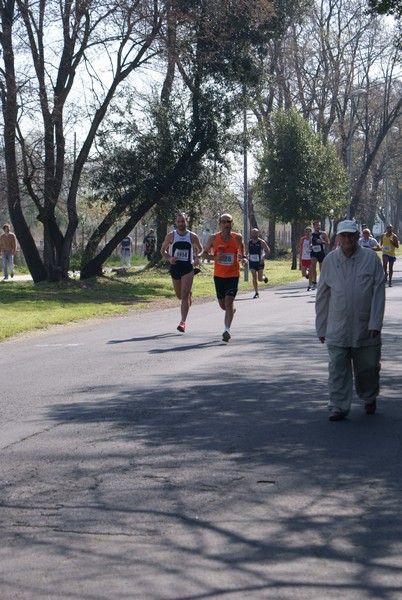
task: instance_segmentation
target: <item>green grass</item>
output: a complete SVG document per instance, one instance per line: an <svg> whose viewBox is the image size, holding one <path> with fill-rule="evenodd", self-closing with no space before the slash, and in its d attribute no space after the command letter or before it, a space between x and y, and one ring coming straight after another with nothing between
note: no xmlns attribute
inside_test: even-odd
<svg viewBox="0 0 402 600"><path fill-rule="evenodd" d="M54 325L80 321L86 319L120 314L132 310L144 309L163 300L175 297L167 267L158 269L132 268L126 274L108 273L104 277L86 281L72 280L58 284L41 283L37 285L30 281L10 281L0 285L0 340L25 332L48 327ZM291 271L289 259L268 262L266 272L269 278L269 285L286 284L300 279L300 271ZM203 263L201 272L195 277L193 287L193 297L215 297L213 278L213 264ZM251 274L245 283L243 272L240 281L240 292L252 290Z"/></svg>

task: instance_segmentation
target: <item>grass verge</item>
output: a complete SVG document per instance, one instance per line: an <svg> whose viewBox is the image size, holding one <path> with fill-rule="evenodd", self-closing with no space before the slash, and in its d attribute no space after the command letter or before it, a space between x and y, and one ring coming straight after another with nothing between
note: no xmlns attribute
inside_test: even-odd
<svg viewBox="0 0 402 600"><path fill-rule="evenodd" d="M36 285L31 281L10 280L0 286L0 340L25 332L46 328L53 325L76 322L94 317L101 317L119 314L132 310L146 309L152 306L162 306L166 299L175 299L168 268L150 269L142 267L128 270L126 274L110 273L103 277L86 281L72 280L58 284L41 283ZM293 282L300 279L300 272L291 270L290 260L268 261L266 272L269 278L269 286ZM214 298L213 264L203 263L201 272L194 278L193 298ZM244 281L243 272L240 279L239 292L252 291L251 273L248 282Z"/></svg>

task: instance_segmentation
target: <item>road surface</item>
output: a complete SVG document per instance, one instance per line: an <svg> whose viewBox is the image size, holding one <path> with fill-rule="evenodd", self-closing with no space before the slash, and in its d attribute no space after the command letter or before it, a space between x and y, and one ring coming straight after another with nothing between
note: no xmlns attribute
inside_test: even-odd
<svg viewBox="0 0 402 600"><path fill-rule="evenodd" d="M327 418L327 355L314 333L314 293L306 293L305 282L261 290L260 299L252 300L252 293L238 297L230 344L222 344L223 314L216 302L192 305L185 335L178 334L179 308L137 313L54 329L4 342L1 348L2 395L0 405L1 490L0 501L0 600L197 600L382 599L402 599L401 456L402 424L401 391L401 318L402 278L398 263L393 289L387 289L381 397L377 414L368 418L357 398L347 421L332 424Z"/></svg>

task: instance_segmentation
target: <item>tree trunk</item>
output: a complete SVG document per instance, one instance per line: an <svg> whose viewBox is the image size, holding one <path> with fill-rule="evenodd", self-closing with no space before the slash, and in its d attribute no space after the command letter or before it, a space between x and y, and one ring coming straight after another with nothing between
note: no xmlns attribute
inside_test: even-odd
<svg viewBox="0 0 402 600"><path fill-rule="evenodd" d="M248 194L248 219L250 232L253 229L258 229L258 225L257 220L255 215L254 202L254 189L251 187L249 187Z"/></svg>
<svg viewBox="0 0 402 600"><path fill-rule="evenodd" d="M276 255L276 220L272 215L269 220L268 237L268 238L267 242L270 248L271 252L270 257L275 259Z"/></svg>
<svg viewBox="0 0 402 600"><path fill-rule="evenodd" d="M292 257L292 264L291 269L294 270L298 269L299 247L299 242L304 225L304 223L296 222L291 223L291 235Z"/></svg>
<svg viewBox="0 0 402 600"><path fill-rule="evenodd" d="M17 90L15 76L15 66L12 35L12 31L14 16L13 4L7 4L7 11L3 6L2 19L2 41L3 57L5 68L4 72L5 84L1 89L1 94L4 122L4 142L7 188L7 198L9 214L14 232L20 245L29 269L35 282L45 279L46 275L41 258L23 214L21 204L19 183L16 154L16 134L18 115Z"/></svg>
<svg viewBox="0 0 402 600"><path fill-rule="evenodd" d="M165 217L159 216L157 219L157 236L156 253L155 260L157 264L161 260L161 256L160 252L162 244L167 234L168 225L167 221Z"/></svg>
<svg viewBox="0 0 402 600"><path fill-rule="evenodd" d="M102 223L92 235L85 249L81 264L80 279L86 279L97 276L101 276L103 271L103 265L118 245L132 230L135 226L157 201L157 199L144 201L132 214L124 225L109 241L100 252L96 256L96 252L100 242L116 221L118 208L115 206Z"/></svg>

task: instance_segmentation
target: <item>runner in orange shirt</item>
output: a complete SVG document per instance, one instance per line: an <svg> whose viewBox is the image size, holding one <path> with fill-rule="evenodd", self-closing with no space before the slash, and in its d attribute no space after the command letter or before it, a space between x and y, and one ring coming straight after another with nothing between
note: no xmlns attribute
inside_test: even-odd
<svg viewBox="0 0 402 600"><path fill-rule="evenodd" d="M234 300L237 294L240 274L240 260L244 267L247 263L247 259L244 252L244 247L242 235L232 231L233 223L233 219L230 214L225 213L220 216L219 224L221 231L211 235L207 242L202 257L208 260L214 260L214 280L217 298L221 309L225 311L224 324L224 331L222 335L222 341L227 342L231 339L230 329L234 314Z"/></svg>

